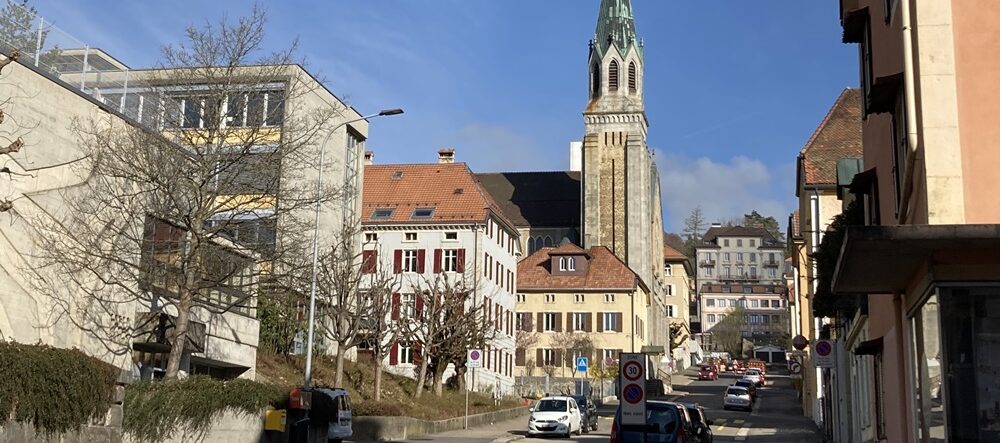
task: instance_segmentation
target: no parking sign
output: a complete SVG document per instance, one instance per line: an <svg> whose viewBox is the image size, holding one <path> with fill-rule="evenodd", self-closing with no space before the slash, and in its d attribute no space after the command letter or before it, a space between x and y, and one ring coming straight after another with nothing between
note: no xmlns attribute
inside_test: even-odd
<svg viewBox="0 0 1000 443"><path fill-rule="evenodd" d="M620 375L619 386L621 386L621 425L643 425L646 421L645 370L645 358L643 354L633 353L622 353L620 359L619 373Z"/></svg>

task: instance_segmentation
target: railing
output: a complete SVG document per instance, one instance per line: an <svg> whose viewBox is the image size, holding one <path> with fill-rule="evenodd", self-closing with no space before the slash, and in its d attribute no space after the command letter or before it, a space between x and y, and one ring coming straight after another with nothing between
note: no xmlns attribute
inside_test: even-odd
<svg viewBox="0 0 1000 443"><path fill-rule="evenodd" d="M762 265L766 267L777 267L779 266L779 262L775 260L766 260L762 262Z"/></svg>
<svg viewBox="0 0 1000 443"><path fill-rule="evenodd" d="M705 267L713 267L717 264L715 260L701 260L699 263L700 266Z"/></svg>
<svg viewBox="0 0 1000 443"><path fill-rule="evenodd" d="M761 277L757 276L749 276L745 275L743 276L724 276L720 277L720 280L737 281L759 281Z"/></svg>

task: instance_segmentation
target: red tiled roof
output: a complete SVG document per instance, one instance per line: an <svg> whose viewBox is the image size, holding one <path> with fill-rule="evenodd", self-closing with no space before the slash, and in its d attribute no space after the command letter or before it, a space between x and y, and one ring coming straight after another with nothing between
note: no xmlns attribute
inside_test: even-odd
<svg viewBox="0 0 1000 443"><path fill-rule="evenodd" d="M584 252L589 253L590 257L586 273L574 275L552 275L550 255L556 248L544 247L518 262L518 290L546 290L553 289L576 290L598 290L611 289L633 291L639 282L638 276L609 250L603 246L595 246ZM580 249L581 253L585 251Z"/></svg>
<svg viewBox="0 0 1000 443"><path fill-rule="evenodd" d="M587 252L582 248L575 244L568 242L563 244L550 250L549 253L551 255L567 255L580 254L587 255Z"/></svg>
<svg viewBox="0 0 1000 443"><path fill-rule="evenodd" d="M664 245L664 251L663 255L665 260L683 260L688 258L684 254L678 251L674 248L668 245Z"/></svg>
<svg viewBox="0 0 1000 443"><path fill-rule="evenodd" d="M837 184L837 161L846 158L858 158L863 157L861 107L861 94L858 88L846 88L841 94L800 152L806 184Z"/></svg>
<svg viewBox="0 0 1000 443"><path fill-rule="evenodd" d="M485 191L475 176L465 163L408 164L366 165L364 169L364 178L361 220L363 224L398 223L485 222L491 210L505 223L512 227L513 225L500 210L490 194ZM425 219L413 219L413 212L419 208L433 208L432 216ZM376 209L393 209L392 215L388 218L373 220L372 215Z"/></svg>
<svg viewBox="0 0 1000 443"><path fill-rule="evenodd" d="M801 237L800 212L797 210L792 213L791 218L791 224L790 229L792 237L797 238Z"/></svg>

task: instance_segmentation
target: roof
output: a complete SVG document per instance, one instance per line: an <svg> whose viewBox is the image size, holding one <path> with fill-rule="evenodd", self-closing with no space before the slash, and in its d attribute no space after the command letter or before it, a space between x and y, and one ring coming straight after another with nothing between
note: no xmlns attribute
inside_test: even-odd
<svg viewBox="0 0 1000 443"><path fill-rule="evenodd" d="M558 171L554 172L508 172L475 174L481 184L492 196L506 216L518 227L571 227L576 228L581 225L581 177L579 172Z"/></svg>
<svg viewBox="0 0 1000 443"><path fill-rule="evenodd" d="M668 245L664 245L664 251L663 255L665 260L686 260L687 256Z"/></svg>
<svg viewBox="0 0 1000 443"><path fill-rule="evenodd" d="M518 290L547 290L554 289L577 290L601 290L612 289L632 291L641 283L637 275L607 248L603 246L595 246L586 251L580 250L589 254L590 258L586 274L558 275L552 275L550 255L557 248L549 247L544 247L520 261L518 265Z"/></svg>
<svg viewBox="0 0 1000 443"><path fill-rule="evenodd" d="M364 181L361 219L363 224L404 223L485 222L492 212L510 227L514 226L500 210L490 194L485 190L465 163L402 164L366 165L364 171ZM391 215L385 219L372 220L375 209L393 209ZM434 209L429 217L413 219L414 209Z"/></svg>
<svg viewBox="0 0 1000 443"><path fill-rule="evenodd" d="M789 238L801 238L800 214L798 210L795 211L790 214L789 231Z"/></svg>
<svg viewBox="0 0 1000 443"><path fill-rule="evenodd" d="M596 40L595 47L603 57L613 42L621 54L626 54L632 45L641 52L641 47L636 44L636 28L630 0L602 0L595 35Z"/></svg>
<svg viewBox="0 0 1000 443"><path fill-rule="evenodd" d="M782 295L788 293L788 289L785 285L763 284L752 284L754 283L740 284L702 283L700 293L723 294L746 295L743 288L748 287L752 288L750 294L759 295ZM727 293L724 288L729 288ZM769 287L772 292L767 292Z"/></svg>
<svg viewBox="0 0 1000 443"><path fill-rule="evenodd" d="M800 152L800 174L804 173L804 184L822 184L835 185L837 181L837 161L844 158L859 158L863 157L861 106L861 94L859 88L845 88Z"/></svg>
<svg viewBox="0 0 1000 443"><path fill-rule="evenodd" d="M549 252L550 255L589 255L585 250L577 245L570 242L565 242L559 246L552 249Z"/></svg>
<svg viewBox="0 0 1000 443"><path fill-rule="evenodd" d="M719 237L760 237L767 241L776 242L776 239L765 229L760 227L726 226L721 227L713 226L706 231L701 240L706 243L714 242Z"/></svg>

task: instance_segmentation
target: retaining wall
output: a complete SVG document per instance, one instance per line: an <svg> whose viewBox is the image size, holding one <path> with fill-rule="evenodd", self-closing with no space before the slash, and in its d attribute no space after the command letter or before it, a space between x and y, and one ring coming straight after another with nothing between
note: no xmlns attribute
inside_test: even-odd
<svg viewBox="0 0 1000 443"><path fill-rule="evenodd" d="M409 417L390 417L368 416L366 417L354 417L353 422L354 441L379 441L404 440L417 436L464 429L465 423L465 416L435 421L421 420ZM488 425L521 417L527 417L529 407L519 407L505 410L473 415L468 416L468 424L470 428Z"/></svg>

